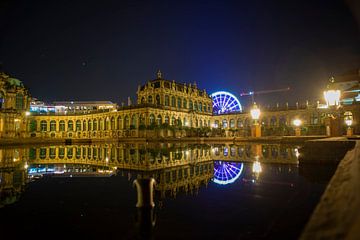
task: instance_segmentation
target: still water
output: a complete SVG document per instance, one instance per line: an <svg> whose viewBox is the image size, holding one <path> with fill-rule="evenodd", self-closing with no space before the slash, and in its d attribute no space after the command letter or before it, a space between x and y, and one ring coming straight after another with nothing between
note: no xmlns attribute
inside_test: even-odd
<svg viewBox="0 0 360 240"><path fill-rule="evenodd" d="M132 144L104 143L94 145L40 146L0 149L0 225L1 235L15 238L35 236L41 239L50 237L57 238L148 239L297 239L334 171L334 167L322 167L314 165L298 165L298 146L246 144L234 145L154 144L136 143Z"/></svg>

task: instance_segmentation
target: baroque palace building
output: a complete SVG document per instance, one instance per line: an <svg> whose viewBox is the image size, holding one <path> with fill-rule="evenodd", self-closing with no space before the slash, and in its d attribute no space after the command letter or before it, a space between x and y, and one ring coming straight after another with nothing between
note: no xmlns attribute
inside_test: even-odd
<svg viewBox="0 0 360 240"><path fill-rule="evenodd" d="M213 114L212 98L206 91L198 88L196 84L189 84L166 80L159 71L156 78L139 87L137 93L137 104L99 112L60 112L44 114L29 113L30 95L22 82L3 73L0 76L0 101L1 107L0 132L1 138L30 138L100 139L114 139L126 137L143 138L184 137L202 137L217 136L240 137L250 135L250 128L253 122L249 112L237 112L217 115ZM294 135L293 119L298 119L302 120L302 135L326 135L324 118L329 110L311 104L300 105L294 107L279 107L272 109L261 109L261 116L259 122L261 126L263 136L284 135ZM355 102L351 105L344 106L342 110L337 110L341 118L341 111L352 111L354 116L354 123L359 122L358 102ZM354 124L354 133L359 132L358 125Z"/></svg>

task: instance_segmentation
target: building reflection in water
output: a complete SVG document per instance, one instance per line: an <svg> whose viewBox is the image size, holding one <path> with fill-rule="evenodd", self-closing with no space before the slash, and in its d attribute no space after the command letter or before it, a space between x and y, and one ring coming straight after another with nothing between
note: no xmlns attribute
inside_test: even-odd
<svg viewBox="0 0 360 240"><path fill-rule="evenodd" d="M166 144L146 144L142 143L130 144L108 143L108 144L56 146L46 146L12 149L0 149L0 197L1 207L16 202L24 190L27 183L48 175L55 177L110 177L115 174L127 176L129 181L133 182L137 192L137 215L135 224L139 238L151 238L156 221L155 207L162 207L163 200L169 197L174 198L179 194L197 194L201 186L207 186L211 179L214 183L224 185L234 183L244 174L245 166L249 166L253 175L253 182L257 181L263 169L262 164L270 163L289 164L297 164L298 152L296 146L276 145L242 144L238 145L233 144L229 145L221 144L212 145Z"/></svg>

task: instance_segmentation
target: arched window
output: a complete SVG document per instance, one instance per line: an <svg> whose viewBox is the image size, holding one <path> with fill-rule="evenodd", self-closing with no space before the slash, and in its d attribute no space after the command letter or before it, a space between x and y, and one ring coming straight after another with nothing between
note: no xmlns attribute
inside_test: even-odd
<svg viewBox="0 0 360 240"><path fill-rule="evenodd" d="M200 101L199 106L199 111L202 112L202 103Z"/></svg>
<svg viewBox="0 0 360 240"><path fill-rule="evenodd" d="M24 98L23 94L19 93L17 93L16 96L16 109L19 110L23 110L24 106Z"/></svg>
<svg viewBox="0 0 360 240"><path fill-rule="evenodd" d="M68 122L68 131L73 131L73 126L74 128L73 123L73 122L74 121L70 120Z"/></svg>
<svg viewBox="0 0 360 240"><path fill-rule="evenodd" d="M165 95L165 106L169 106L169 96L167 95Z"/></svg>
<svg viewBox="0 0 360 240"><path fill-rule="evenodd" d="M177 119L177 125L180 126L182 125L182 121L180 117Z"/></svg>
<svg viewBox="0 0 360 240"><path fill-rule="evenodd" d="M217 120L215 120L214 124L214 128L218 128L219 126L219 121Z"/></svg>
<svg viewBox="0 0 360 240"><path fill-rule="evenodd" d="M176 107L176 99L173 95L171 98L171 107Z"/></svg>
<svg viewBox="0 0 360 240"><path fill-rule="evenodd" d="M150 94L148 97L148 103L152 103L153 102L153 98Z"/></svg>
<svg viewBox="0 0 360 240"><path fill-rule="evenodd" d="M187 109L187 100L185 99L183 99L183 108L186 109Z"/></svg>
<svg viewBox="0 0 360 240"><path fill-rule="evenodd" d="M243 126L244 125L242 120L240 119L238 119L237 122L237 128L242 128Z"/></svg>
<svg viewBox="0 0 360 240"><path fill-rule="evenodd" d="M204 103L203 108L204 112L207 112L207 105L205 104Z"/></svg>
<svg viewBox="0 0 360 240"><path fill-rule="evenodd" d="M98 128L97 119L94 119L93 122L93 131L97 131L98 130L97 126Z"/></svg>
<svg viewBox="0 0 360 240"><path fill-rule="evenodd" d="M203 127L203 123L201 119L199 122L199 126L202 127Z"/></svg>
<svg viewBox="0 0 360 240"><path fill-rule="evenodd" d="M142 97L141 100L141 104L145 104L145 97Z"/></svg>
<svg viewBox="0 0 360 240"><path fill-rule="evenodd" d="M176 120L174 116L171 118L171 125L175 125L175 122Z"/></svg>
<svg viewBox="0 0 360 240"><path fill-rule="evenodd" d="M189 109L192 110L193 110L193 103L191 99L189 102Z"/></svg>
<svg viewBox="0 0 360 240"><path fill-rule="evenodd" d="M81 131L81 122L82 121L78 120L76 122L76 131Z"/></svg>
<svg viewBox="0 0 360 240"><path fill-rule="evenodd" d="M225 119L223 119L222 123L222 127L225 128L229 127L228 126L227 120Z"/></svg>
<svg viewBox="0 0 360 240"><path fill-rule="evenodd" d="M194 110L197 111L198 107L198 104L195 100L194 106Z"/></svg>
<svg viewBox="0 0 360 240"><path fill-rule="evenodd" d="M56 121L55 120L51 120L50 123L50 131L56 131Z"/></svg>
<svg viewBox="0 0 360 240"><path fill-rule="evenodd" d="M162 118L160 114L157 116L157 125L161 125L162 123Z"/></svg>
<svg viewBox="0 0 360 240"><path fill-rule="evenodd" d="M181 98L178 98L177 101L177 107L180 108L181 108L182 104Z"/></svg>
<svg viewBox="0 0 360 240"><path fill-rule="evenodd" d="M160 105L160 96L158 95L156 95L156 104Z"/></svg>
<svg viewBox="0 0 360 240"><path fill-rule="evenodd" d="M184 116L183 122L184 126L188 126L188 122L186 118Z"/></svg>
<svg viewBox="0 0 360 240"><path fill-rule="evenodd" d="M104 119L100 118L99 121L99 123L98 130L102 131L100 130L104 130Z"/></svg>
<svg viewBox="0 0 360 240"><path fill-rule="evenodd" d="M235 120L234 119L230 119L230 128L235 128Z"/></svg>
<svg viewBox="0 0 360 240"><path fill-rule="evenodd" d="M115 118L113 117L111 117L111 130L115 130Z"/></svg>
<svg viewBox="0 0 360 240"><path fill-rule="evenodd" d="M88 131L90 131L92 130L92 121L90 120L88 120L88 129L87 127Z"/></svg>
<svg viewBox="0 0 360 240"><path fill-rule="evenodd" d="M60 120L59 125L59 130L60 132L64 132L65 130L65 121L64 120Z"/></svg>
<svg viewBox="0 0 360 240"><path fill-rule="evenodd" d="M82 128L84 128L81 130L86 131L87 127L86 129L86 122L87 124L86 120L83 120L83 124Z"/></svg>
<svg viewBox="0 0 360 240"><path fill-rule="evenodd" d="M151 115L150 113L149 120L150 125L156 124L155 123L155 117L152 113Z"/></svg>
<svg viewBox="0 0 360 240"><path fill-rule="evenodd" d="M166 115L164 121L166 124L169 124L169 117L170 116Z"/></svg>
<svg viewBox="0 0 360 240"><path fill-rule="evenodd" d="M40 123L40 129L42 132L46 132L47 130L47 122L44 120L43 119Z"/></svg>

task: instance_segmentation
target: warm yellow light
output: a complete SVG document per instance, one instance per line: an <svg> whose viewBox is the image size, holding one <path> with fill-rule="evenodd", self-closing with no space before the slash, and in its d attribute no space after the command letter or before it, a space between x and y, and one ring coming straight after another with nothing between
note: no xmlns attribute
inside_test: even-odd
<svg viewBox="0 0 360 240"><path fill-rule="evenodd" d="M28 111L26 111L25 114L25 116L30 116L31 113Z"/></svg>
<svg viewBox="0 0 360 240"><path fill-rule="evenodd" d="M328 106L338 106L339 104L341 94L340 90L326 90L328 91L324 91L324 97Z"/></svg>
<svg viewBox="0 0 360 240"><path fill-rule="evenodd" d="M345 123L349 128L353 123L353 116L352 112L348 111L347 110L344 114L344 119Z"/></svg>
<svg viewBox="0 0 360 240"><path fill-rule="evenodd" d="M255 102L254 105L252 109L250 111L251 116L253 120L258 120L260 116L261 113L259 108L257 106Z"/></svg>
<svg viewBox="0 0 360 240"><path fill-rule="evenodd" d="M293 119L293 124L297 127L299 127L302 123L303 122L299 119L295 119L294 121Z"/></svg>

